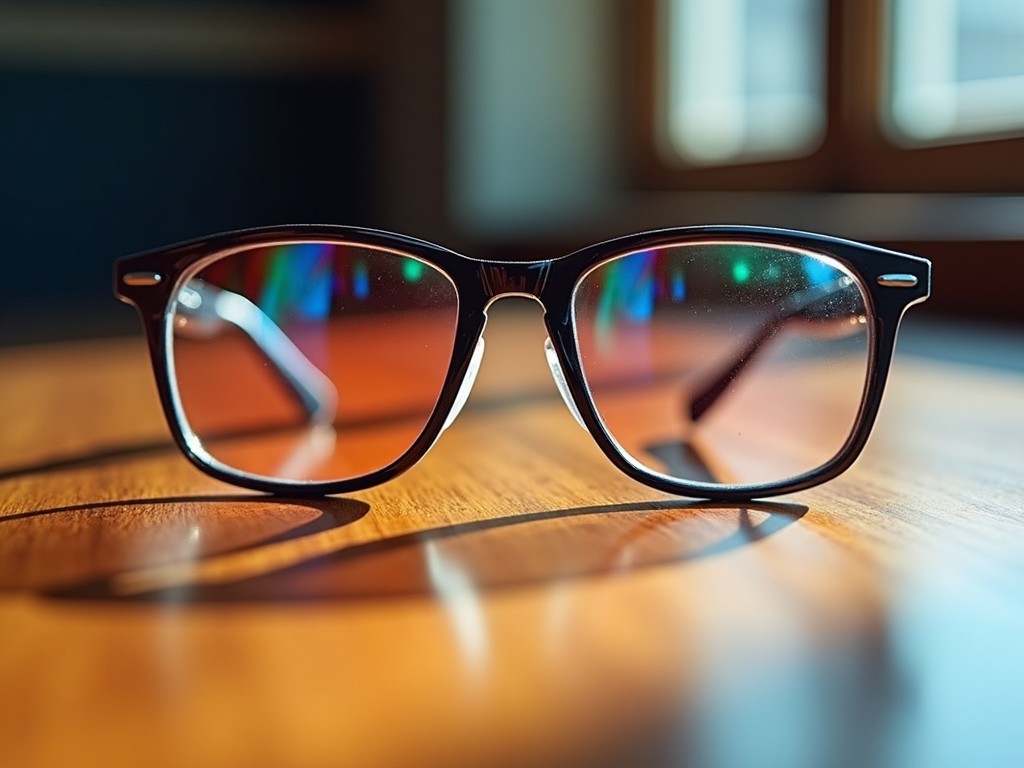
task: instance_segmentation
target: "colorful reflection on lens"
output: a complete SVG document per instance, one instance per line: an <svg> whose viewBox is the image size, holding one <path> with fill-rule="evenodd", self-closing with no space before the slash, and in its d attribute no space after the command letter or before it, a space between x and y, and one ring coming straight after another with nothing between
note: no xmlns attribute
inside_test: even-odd
<svg viewBox="0 0 1024 768"><path fill-rule="evenodd" d="M382 469L402 456L422 432L436 404L452 356L459 304L453 283L436 268L412 257L375 248L319 242L305 242L259 247L231 254L184 278L172 318L171 356L180 414L196 451L231 469L256 476L320 482L352 479Z"/></svg>
<svg viewBox="0 0 1024 768"><path fill-rule="evenodd" d="M837 455L854 427L866 383L869 350L864 293L853 276L841 263L827 256L757 243L685 243L616 257L592 270L580 280L574 295L574 318L583 373L596 409L608 432L635 465L676 479L732 485L772 484L815 469Z"/></svg>

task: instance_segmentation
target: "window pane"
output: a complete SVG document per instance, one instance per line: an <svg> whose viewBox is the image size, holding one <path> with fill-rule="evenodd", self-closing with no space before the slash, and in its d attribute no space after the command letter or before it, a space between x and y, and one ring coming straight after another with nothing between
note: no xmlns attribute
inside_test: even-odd
<svg viewBox="0 0 1024 768"><path fill-rule="evenodd" d="M944 141L1024 130L1024 2L1020 0L890 0L892 23L892 61L889 118L898 138L911 141Z"/></svg>
<svg viewBox="0 0 1024 768"><path fill-rule="evenodd" d="M758 159L773 159L810 154L822 140L825 124L824 88L826 0L667 0L668 39L667 116L670 147L691 164L716 164Z"/></svg>

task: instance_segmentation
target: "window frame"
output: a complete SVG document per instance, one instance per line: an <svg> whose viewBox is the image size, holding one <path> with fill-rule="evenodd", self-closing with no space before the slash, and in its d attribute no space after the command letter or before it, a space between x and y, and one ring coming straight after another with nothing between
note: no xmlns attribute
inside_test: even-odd
<svg viewBox="0 0 1024 768"><path fill-rule="evenodd" d="M626 135L631 154L630 163L636 183L648 188L677 190L947 192L1020 192L1024 187L1024 178L1006 158L1024 156L1024 136L995 137L919 146L897 143L885 126L886 73L889 0L827 0L826 83L826 127L820 147L805 157L693 166L671 153L665 134L663 65L667 31L662 20L662 0L622 0L628 47L625 92Z"/></svg>

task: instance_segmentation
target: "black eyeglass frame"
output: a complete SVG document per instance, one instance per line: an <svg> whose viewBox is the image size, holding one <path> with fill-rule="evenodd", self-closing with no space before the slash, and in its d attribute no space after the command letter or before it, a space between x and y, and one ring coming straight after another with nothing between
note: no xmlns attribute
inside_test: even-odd
<svg viewBox="0 0 1024 768"><path fill-rule="evenodd" d="M276 494L321 496L363 490L390 480L417 464L437 440L454 405L485 327L487 306L501 296L519 295L537 299L544 308L544 321L569 392L582 421L608 459L624 473L647 486L676 495L722 501L741 501L790 493L823 483L844 472L863 450L878 413L893 354L899 322L907 308L929 297L931 263L925 259L835 237L774 228L719 225L665 229L617 237L550 260L519 262L478 260L417 238L373 229L334 225L287 225L241 230L193 240L119 259L114 267L114 292L121 300L136 307L143 324L163 412L177 446L194 465L207 474L234 485ZM834 259L856 276L863 290L869 324L869 354L866 383L860 408L850 435L834 457L817 468L779 482L744 485L723 485L674 479L636 465L619 448L603 424L584 379L573 321L574 293L580 281L590 270L607 261L638 251L710 240L798 249ZM240 472L208 460L192 450L176 409L167 343L175 298L183 280L201 262L214 260L224 252L270 245L305 242L374 247L420 259L444 273L456 287L458 318L451 360L437 402L418 439L399 457L381 469L359 477L329 482L273 480Z"/></svg>

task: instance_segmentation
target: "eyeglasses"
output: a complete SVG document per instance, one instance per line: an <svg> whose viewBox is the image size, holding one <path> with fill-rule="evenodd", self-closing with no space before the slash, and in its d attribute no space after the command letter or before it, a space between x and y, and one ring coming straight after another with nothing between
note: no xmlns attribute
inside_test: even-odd
<svg viewBox="0 0 1024 768"><path fill-rule="evenodd" d="M862 449L878 410L902 313L929 296L930 264L924 259L820 235L764 228L721 226L672 229L624 236L551 260L525 262L481 261L411 237L360 228L301 225L221 234L121 259L115 265L116 294L138 308L145 328L162 405L177 444L195 465L214 477L245 487L277 493L333 494L363 489L391 479L421 459L465 404L483 355L487 310L498 297L526 296L545 308L545 353L558 390L575 418L619 469L648 486L680 495L738 501L796 491L831 479L850 466Z"/></svg>

